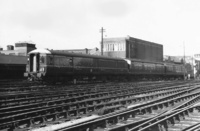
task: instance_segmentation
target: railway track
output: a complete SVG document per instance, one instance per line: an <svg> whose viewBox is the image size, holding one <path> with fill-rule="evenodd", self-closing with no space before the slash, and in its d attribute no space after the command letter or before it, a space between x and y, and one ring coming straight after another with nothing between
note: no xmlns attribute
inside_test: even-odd
<svg viewBox="0 0 200 131"><path fill-rule="evenodd" d="M146 91L140 90L137 91L135 88L125 88L127 89L113 88L111 91L105 90L98 91L98 93L94 91L85 91L85 89L67 90L55 91L57 90L45 92L37 91L39 92L33 92L17 94L7 94L1 95L1 99L0 104L2 108L5 107L21 105L33 103L35 103L39 101L43 101L59 99L60 97L63 101L64 100L68 99L68 101L77 101L76 99L82 100L85 99L96 98L101 97L112 96L118 94L135 93L135 94L140 93L146 93L164 91L164 89L162 88L154 89L156 88L147 88L143 87L145 90ZM175 88L179 89L178 85L177 87L171 87L173 91ZM166 88L166 90L170 90L170 88ZM77 94L76 92L77 90ZM5 99L4 97L5 95ZM64 98L66 99L63 99Z"/></svg>
<svg viewBox="0 0 200 131"><path fill-rule="evenodd" d="M182 92L186 93L198 90L198 88L192 86L198 86L198 83L194 84L177 82L178 83L162 82L150 83L127 83L127 86L123 83L115 84L111 83L103 85L102 84L98 85L91 84L89 85L78 85L74 88L76 86L53 85L32 85L32 83L27 87L23 86L18 88L17 86L11 88L14 90L11 92L5 92L1 94L0 99L0 130L23 130L42 127L43 126L54 125L60 123L64 123L67 121L75 120L85 118L92 117L92 119L106 116L112 114L116 112L122 112L132 108L140 108L148 105L152 103L158 103L159 100L164 99L170 99L167 97L174 97ZM97 114L94 118L93 114Z"/></svg>
<svg viewBox="0 0 200 131"><path fill-rule="evenodd" d="M23 80L22 81L18 80L19 81L14 81L8 82L10 81L3 83L5 82L0 83L0 92L2 96L5 93L15 93L35 91L40 90L44 90L55 89L59 88L59 89L67 87L68 88L74 88L75 85L67 85L66 87L66 84L62 85L63 84L58 85L46 84L45 83L41 84L40 82L31 82ZM135 83L127 83L125 84L133 87L137 86L141 86L154 85L158 85L158 86L163 84L163 82L137 82ZM90 86L95 87L93 86L100 85L102 87L104 87L108 85L113 85L117 86L117 84L116 83L112 83L102 84L103 83L98 84L94 84L90 83L91 84L84 84L86 85L80 84L81 85L76 85L76 88L79 87L83 88L85 86ZM175 83L168 82L164 82L167 85L171 85ZM178 81L177 84L179 83ZM122 87L122 82L121 85ZM118 84L120 84L119 82ZM103 85L105 86L102 86Z"/></svg>
<svg viewBox="0 0 200 131"><path fill-rule="evenodd" d="M90 94L94 94L92 97L96 95L98 95L98 93L103 93L103 91L105 95L108 95L114 93L114 94L120 92L123 88L127 90L129 89L134 91L138 91L138 90L142 91L142 89L145 90L147 90L147 88L139 86L140 87L136 88L133 89L134 86L130 85L127 85L131 88L126 89L126 87L116 86L109 86L105 88L101 87L97 87L99 88L90 85L89 88L87 85L87 88L81 87L72 87L66 86L68 87L56 86L38 85L39 86L34 86L26 87L30 89L27 91L5 92L1 92L0 95L0 105L3 106L8 105L6 106L12 105L13 107L13 103L21 105L22 103L26 103L26 102L30 103L34 101L47 99L46 98L48 97L53 99L59 96L61 96L61 98L65 96L68 97L73 97ZM109 91L113 91L114 92L109 92Z"/></svg>
<svg viewBox="0 0 200 131"><path fill-rule="evenodd" d="M176 97L166 99L166 98L161 99L147 104L143 104L142 106L134 106L133 108L125 110L125 111L107 115L97 118L93 121L89 121L64 128L58 130L65 131L74 131L72 130L81 131L87 130L96 131L129 131L127 130L135 131L139 130L144 131L148 130L151 131L162 131L160 127L161 126L156 123L163 123L162 119L164 119L165 121L166 115L170 115L188 107L191 107L192 105L200 100L199 92L195 92L179 96L175 95ZM153 122L156 121L155 123Z"/></svg>
<svg viewBox="0 0 200 131"><path fill-rule="evenodd" d="M51 94L51 93L55 94L56 93L54 92L59 93L59 91L63 93L63 92L67 93L72 96L78 95L84 92L92 92L92 93L105 91L114 90L120 90L120 88L127 88L123 86L125 85L118 86L120 85L113 85L114 87L112 90L112 86L108 85L103 86L97 87L93 85L87 85L87 88L86 88L82 86L61 86L37 85L35 86L22 87L8 88L4 88L1 90L0 88L0 101L11 101L15 100L31 98L36 97L43 94L44 93L48 94L47 93ZM127 87L133 88L137 91L138 90L146 90L147 88L145 87L146 85L140 83L138 84L128 84ZM163 84L157 83L156 86L161 86L166 87L171 85L169 83L165 83ZM148 86L152 86L150 88L156 84L150 85L148 84ZM6 91L4 92L3 90L7 90L7 93ZM9 90L13 90L12 92ZM106 86L106 88L104 87ZM137 87L135 88L133 87Z"/></svg>
<svg viewBox="0 0 200 131"><path fill-rule="evenodd" d="M65 103L66 99L61 99L49 101L38 103L27 104L9 107L1 108L0 128L1 129L19 129L23 126L22 130L27 129L31 127L40 127L63 122L68 121L74 119L81 118L93 114L99 114L104 115L106 114L124 110L128 107L129 108L133 108L142 106L146 103L154 102L162 98L177 95L177 92L183 92L184 89L187 93L188 92L187 88L188 84L184 86L174 86L167 88L154 88L152 87L147 90L149 88L143 88L146 90L138 91L137 93L136 88L132 88L133 92L130 91L131 88L120 90L122 91L113 91L115 88L112 89L110 94L106 94L105 96L101 94L95 96L101 96L96 98L94 97L86 97L90 99L85 99L81 98L82 101L68 101L68 103ZM138 105L134 107L128 106L130 104ZM82 97L79 94L76 98ZM159 84L160 87L164 85ZM97 88L95 90L99 91ZM117 88L118 90L122 88ZM173 94L174 95L170 95L170 93ZM75 98L72 98L74 100Z"/></svg>
<svg viewBox="0 0 200 131"><path fill-rule="evenodd" d="M71 97L67 99L63 99L48 101L45 102L45 101L38 103L18 106L19 105L6 108L5 106L1 106L5 108L2 108L0 109L1 113L0 112L0 117L8 116L12 114L21 113L32 111L38 109L36 108L40 109L49 108L52 104L52 106L56 105L57 106L62 105L66 107L67 105L69 109L74 108L78 110L79 108L88 107L88 106L92 107L92 105L93 105L97 106L92 108L100 108L105 106L105 102L107 105L108 103L111 105L126 105L127 101L128 102L136 101L134 103L141 104L147 100L149 101L149 100L153 99L160 98L163 96L174 93L184 90L184 88L180 88L175 89L168 89L168 91L164 91L162 92L159 90L157 90L157 94L155 89L151 95L150 93L152 92L147 92L150 94L146 95L142 94L145 92L140 92L141 94L140 96L139 93L129 93L125 92L118 95L107 95L107 93L104 97L102 94L100 96L98 93L97 98L89 96L90 97L87 96L88 99L84 99L83 96L79 97ZM80 105L84 105L85 106L80 106ZM64 105L62 104L67 103Z"/></svg>
<svg viewBox="0 0 200 131"><path fill-rule="evenodd" d="M131 128L130 131L133 131L138 129L138 131L148 131L155 130L161 131L165 130L170 131L194 131L199 129L200 121L200 116L199 112L200 106L199 104L194 104L195 102L196 101L200 99L200 98L198 95L197 97L189 101L191 103L184 103L187 104L184 108L173 110L155 118L141 125L140 125L139 129L138 127Z"/></svg>

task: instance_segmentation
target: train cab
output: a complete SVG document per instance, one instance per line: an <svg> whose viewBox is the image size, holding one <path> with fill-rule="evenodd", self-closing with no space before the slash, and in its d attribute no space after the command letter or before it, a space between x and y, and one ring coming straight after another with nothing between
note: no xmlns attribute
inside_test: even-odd
<svg viewBox="0 0 200 131"><path fill-rule="evenodd" d="M26 71L24 74L25 77L29 77L31 76L33 78L39 78L43 76L44 75L45 75L46 68L47 62L47 55L50 54L51 54L50 51L43 49L38 49L33 51L32 51L27 55L29 55L27 60L27 64Z"/></svg>

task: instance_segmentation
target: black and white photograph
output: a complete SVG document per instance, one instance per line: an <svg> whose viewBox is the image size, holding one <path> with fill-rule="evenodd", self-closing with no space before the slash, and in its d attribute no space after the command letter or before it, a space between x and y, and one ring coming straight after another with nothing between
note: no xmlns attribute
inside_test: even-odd
<svg viewBox="0 0 200 131"><path fill-rule="evenodd" d="M200 12L200 0L0 0L0 131L200 131Z"/></svg>

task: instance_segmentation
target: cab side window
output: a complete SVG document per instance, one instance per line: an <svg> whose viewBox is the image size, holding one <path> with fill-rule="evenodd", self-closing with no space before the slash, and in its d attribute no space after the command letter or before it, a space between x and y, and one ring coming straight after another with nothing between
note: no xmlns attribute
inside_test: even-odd
<svg viewBox="0 0 200 131"><path fill-rule="evenodd" d="M44 56L41 56L40 59L40 63L45 63L45 61Z"/></svg>
<svg viewBox="0 0 200 131"><path fill-rule="evenodd" d="M48 56L48 62L47 60L48 65L53 65L53 56Z"/></svg>

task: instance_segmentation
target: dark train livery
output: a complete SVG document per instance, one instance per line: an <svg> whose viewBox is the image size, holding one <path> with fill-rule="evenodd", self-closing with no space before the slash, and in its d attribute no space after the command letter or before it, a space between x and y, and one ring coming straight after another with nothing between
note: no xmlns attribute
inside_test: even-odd
<svg viewBox="0 0 200 131"><path fill-rule="evenodd" d="M114 58L102 56L90 55L83 54L69 53L57 51L42 49L37 49L30 52L29 55L28 62L24 76L33 79L51 80L55 81L60 80L68 81L73 80L80 80L84 79L93 80L120 80L124 79L128 80L147 79L171 79L184 78L184 73L185 69L182 64L177 64L158 62L154 62L134 59L130 59Z"/></svg>
<svg viewBox="0 0 200 131"><path fill-rule="evenodd" d="M6 55L0 54L0 79L9 79L7 78L11 79L18 78L16 79L24 78L23 74L26 70L25 71L27 62L27 56L22 56Z"/></svg>
<svg viewBox="0 0 200 131"><path fill-rule="evenodd" d="M17 42L19 43L15 43L15 49L13 45L9 45L7 46L7 50L3 50L3 48L0 48L0 79L24 79L24 72L26 71L27 57L28 52L32 51L32 50L36 49L35 44L33 44L26 42Z"/></svg>

